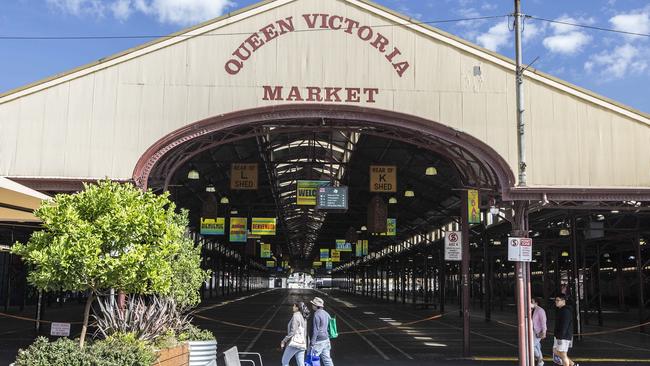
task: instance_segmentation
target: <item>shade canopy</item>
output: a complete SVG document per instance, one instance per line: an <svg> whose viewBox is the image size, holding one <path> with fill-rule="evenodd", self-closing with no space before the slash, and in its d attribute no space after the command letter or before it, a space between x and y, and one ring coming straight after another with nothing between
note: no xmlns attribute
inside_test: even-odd
<svg viewBox="0 0 650 366"><path fill-rule="evenodd" d="M38 208L43 200L51 199L51 197L6 178L0 176L0 221L19 222L38 222L40 220L34 216L33 211Z"/></svg>

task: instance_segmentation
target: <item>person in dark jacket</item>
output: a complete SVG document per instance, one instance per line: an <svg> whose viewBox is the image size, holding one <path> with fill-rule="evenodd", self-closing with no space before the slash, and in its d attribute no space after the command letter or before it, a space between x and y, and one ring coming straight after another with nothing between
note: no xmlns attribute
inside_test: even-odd
<svg viewBox="0 0 650 366"><path fill-rule="evenodd" d="M555 304L557 308L555 321L554 338L553 353L561 359L563 366L578 366L568 356L568 350L572 347L573 333L573 312L571 307L566 304L566 295L562 293L555 297Z"/></svg>
<svg viewBox="0 0 650 366"><path fill-rule="evenodd" d="M324 309L324 302L320 297L315 297L311 302L314 311L313 320L313 326L311 342L311 350L318 356L320 356L321 364L323 366L334 366L334 364L330 354L331 350L331 345L328 332L329 321L331 317Z"/></svg>

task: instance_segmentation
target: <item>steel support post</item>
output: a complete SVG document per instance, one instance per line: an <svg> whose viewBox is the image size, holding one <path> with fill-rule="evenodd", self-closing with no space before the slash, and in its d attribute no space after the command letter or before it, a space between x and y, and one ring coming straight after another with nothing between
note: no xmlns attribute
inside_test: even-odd
<svg viewBox="0 0 650 366"><path fill-rule="evenodd" d="M485 286L484 290L485 298L484 304L485 318L486 322L491 320L492 296L492 283L493 279L492 266L492 259L489 252L489 241L485 233L482 235L483 245L483 250L484 254L483 258L484 268L484 282Z"/></svg>
<svg viewBox="0 0 650 366"><path fill-rule="evenodd" d="M596 245L596 263L595 286L595 292L597 293L597 297L598 325L603 327L602 304L601 279L601 258L600 245L598 242Z"/></svg>
<svg viewBox="0 0 650 366"><path fill-rule="evenodd" d="M444 248L440 248L439 253L439 270L438 279L440 309L441 314L445 312L446 292L446 264L444 258Z"/></svg>
<svg viewBox="0 0 650 366"><path fill-rule="evenodd" d="M468 192L465 192L465 200L461 200L461 229L462 233L461 238L462 242L461 255L461 293L462 301L463 329L463 357L470 357L470 285L469 272L470 260L469 237L469 209L467 201Z"/></svg>
<svg viewBox="0 0 650 366"><path fill-rule="evenodd" d="M638 230L637 230L634 236L634 245L636 253L636 258L638 278L639 284L637 298L638 296L638 306L639 323L641 324L645 323L645 306L644 287L645 283L644 268L644 261L642 256L642 252L640 242L640 236ZM638 330L643 333L645 332L645 326L641 326Z"/></svg>
<svg viewBox="0 0 650 366"><path fill-rule="evenodd" d="M549 288L548 270L548 266L547 253L546 247L545 245L542 249L542 278L543 292L544 302L548 301L550 297Z"/></svg>
<svg viewBox="0 0 650 366"><path fill-rule="evenodd" d="M530 304L531 300L530 285L530 266L528 262L515 262L515 276L517 296L518 325L519 347L519 366L534 366L533 337L532 320ZM512 235L515 237L528 237L528 202L516 202L514 208L514 215L512 225Z"/></svg>
<svg viewBox="0 0 650 366"><path fill-rule="evenodd" d="M580 300L581 286L580 275L578 267L579 257L576 224L576 218L575 215L571 217L571 259L573 278L574 303L575 307L574 309L576 320L574 323L574 332L578 334L577 338L581 339L582 328L581 315L581 304Z"/></svg>
<svg viewBox="0 0 650 366"><path fill-rule="evenodd" d="M414 257L411 263L412 263L411 270L411 295L413 304L416 304L417 299L416 280L416 259L418 259Z"/></svg>
<svg viewBox="0 0 650 366"><path fill-rule="evenodd" d="M392 268L392 263L390 259L387 263L386 270L386 301L390 301L390 276Z"/></svg>
<svg viewBox="0 0 650 366"><path fill-rule="evenodd" d="M379 278L380 286L379 299L382 300L383 300L384 294L384 275L383 266L380 264L379 268L378 266L379 272Z"/></svg>

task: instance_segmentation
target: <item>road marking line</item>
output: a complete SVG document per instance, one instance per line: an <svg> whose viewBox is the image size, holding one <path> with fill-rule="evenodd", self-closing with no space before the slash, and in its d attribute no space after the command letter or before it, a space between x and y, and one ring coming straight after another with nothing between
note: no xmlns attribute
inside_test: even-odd
<svg viewBox="0 0 650 366"><path fill-rule="evenodd" d="M605 362L628 363L650 363L650 359L634 359L612 358L572 358L573 361L580 362ZM487 357L480 356L468 358L477 361L488 361L486 362L495 361L516 361L519 359L516 357L493 357L485 356ZM552 358L545 358L546 361L552 361Z"/></svg>
<svg viewBox="0 0 650 366"><path fill-rule="evenodd" d="M245 350L244 352L249 352L273 319L274 319L277 314L281 308L283 308L286 301L289 295L285 296L271 316L263 326Z"/></svg>

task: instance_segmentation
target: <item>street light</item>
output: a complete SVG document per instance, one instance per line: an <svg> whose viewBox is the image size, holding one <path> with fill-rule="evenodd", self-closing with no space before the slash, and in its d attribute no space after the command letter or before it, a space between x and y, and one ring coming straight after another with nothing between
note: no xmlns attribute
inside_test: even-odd
<svg viewBox="0 0 650 366"><path fill-rule="evenodd" d="M434 176L438 173L436 168L434 167L427 167L425 171L425 175L430 176Z"/></svg>
<svg viewBox="0 0 650 366"><path fill-rule="evenodd" d="M415 195L414 191L412 190L406 190L404 193L404 197L414 197Z"/></svg>
<svg viewBox="0 0 650 366"><path fill-rule="evenodd" d="M220 203L223 204L229 204L229 200L227 196L223 196L222 198L221 196Z"/></svg>
<svg viewBox="0 0 650 366"><path fill-rule="evenodd" d="M390 197L388 203L391 204L396 204L398 202L396 198L394 197Z"/></svg>
<svg viewBox="0 0 650 366"><path fill-rule="evenodd" d="M188 173L187 178L191 180L197 180L200 178L200 174L199 173L196 169L192 168L191 168Z"/></svg>

